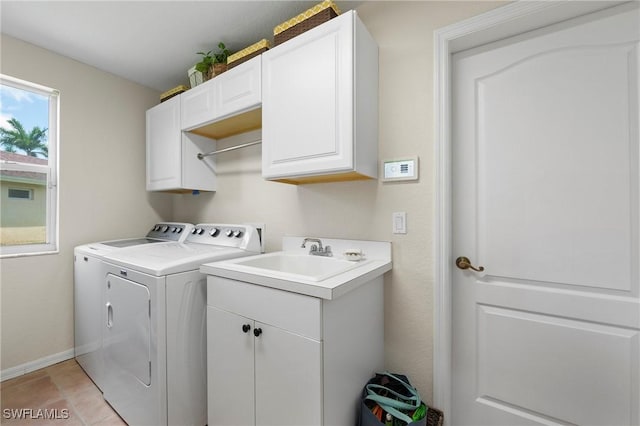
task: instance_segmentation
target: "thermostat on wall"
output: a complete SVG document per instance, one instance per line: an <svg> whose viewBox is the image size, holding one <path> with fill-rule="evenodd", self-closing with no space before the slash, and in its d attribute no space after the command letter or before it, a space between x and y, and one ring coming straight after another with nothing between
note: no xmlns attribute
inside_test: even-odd
<svg viewBox="0 0 640 426"><path fill-rule="evenodd" d="M383 161L383 181L418 180L418 157L410 157L406 159Z"/></svg>

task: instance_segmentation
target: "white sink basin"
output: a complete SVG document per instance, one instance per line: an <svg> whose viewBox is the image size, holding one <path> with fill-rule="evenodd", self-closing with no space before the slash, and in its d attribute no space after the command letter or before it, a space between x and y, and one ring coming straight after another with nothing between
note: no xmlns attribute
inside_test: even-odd
<svg viewBox="0 0 640 426"><path fill-rule="evenodd" d="M231 263L233 269L241 271L269 277L280 278L291 280L321 281L363 265L370 262L366 260L356 261L350 261L332 257L315 256L306 254L294 254L282 252L276 252L254 257L235 259L227 264Z"/></svg>

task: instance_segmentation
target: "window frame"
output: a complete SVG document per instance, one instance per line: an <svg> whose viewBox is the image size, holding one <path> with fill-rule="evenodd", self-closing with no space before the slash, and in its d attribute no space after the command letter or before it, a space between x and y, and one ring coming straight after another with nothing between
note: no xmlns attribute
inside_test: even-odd
<svg viewBox="0 0 640 426"><path fill-rule="evenodd" d="M49 106L48 129L48 165L42 165L4 160L0 160L0 170L33 172L46 174L47 178L46 191L46 201L45 242L40 244L27 244L0 246L0 258L50 254L59 253L59 192L58 188L59 174L59 153L60 91L38 84L6 75L0 73L0 84L48 97Z"/></svg>

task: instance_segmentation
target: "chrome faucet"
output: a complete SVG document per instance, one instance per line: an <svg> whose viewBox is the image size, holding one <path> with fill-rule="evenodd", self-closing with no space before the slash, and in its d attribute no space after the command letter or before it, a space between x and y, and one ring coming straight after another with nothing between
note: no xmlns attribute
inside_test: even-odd
<svg viewBox="0 0 640 426"><path fill-rule="evenodd" d="M323 256L329 257L333 256L330 246L323 247L321 240L316 238L304 238L301 248L305 248L307 242L311 242L318 243L311 246L309 252L310 255Z"/></svg>

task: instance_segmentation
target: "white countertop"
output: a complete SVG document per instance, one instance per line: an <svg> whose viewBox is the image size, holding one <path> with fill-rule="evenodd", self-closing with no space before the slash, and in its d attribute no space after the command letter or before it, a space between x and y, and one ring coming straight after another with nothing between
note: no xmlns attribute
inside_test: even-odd
<svg viewBox="0 0 640 426"><path fill-rule="evenodd" d="M299 278L295 279L272 276L268 273L253 273L235 264L241 261L271 254L254 256L208 263L200 266L200 272L211 275L297 293L329 300L334 299L370 281L392 269L391 254L391 242L382 242L320 238L324 246L331 245L335 258L342 258L342 254L347 250L358 249L364 253L365 260L345 272L330 277L321 281L312 281ZM306 255L312 243L308 243L306 248L299 247L305 237L283 237L283 252L298 255Z"/></svg>

